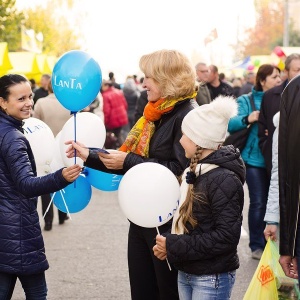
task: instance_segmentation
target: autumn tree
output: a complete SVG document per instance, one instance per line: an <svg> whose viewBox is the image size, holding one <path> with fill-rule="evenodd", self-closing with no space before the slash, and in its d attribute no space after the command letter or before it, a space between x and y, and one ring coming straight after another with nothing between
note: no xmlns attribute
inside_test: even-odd
<svg viewBox="0 0 300 300"><path fill-rule="evenodd" d="M278 43L278 39L283 36L284 12L284 4L282 0L255 0L256 19L256 23L254 27L247 30L246 33L248 37L242 44L244 56L253 55L267 55L271 53L273 49Z"/></svg>
<svg viewBox="0 0 300 300"><path fill-rule="evenodd" d="M59 0L53 0L47 2L46 6L37 6L24 11L26 28L32 29L37 33L41 32L43 35L43 52L57 56L61 55L69 50L80 49L79 41L82 39L81 34L79 19L83 22L84 16L81 12L79 15L74 14L73 7L74 4L72 0L65 1Z"/></svg>
<svg viewBox="0 0 300 300"><path fill-rule="evenodd" d="M15 51L20 50L21 44L21 23L24 18L23 14L17 11L15 5L16 0L1 0L0 11L0 41L9 43L9 51Z"/></svg>

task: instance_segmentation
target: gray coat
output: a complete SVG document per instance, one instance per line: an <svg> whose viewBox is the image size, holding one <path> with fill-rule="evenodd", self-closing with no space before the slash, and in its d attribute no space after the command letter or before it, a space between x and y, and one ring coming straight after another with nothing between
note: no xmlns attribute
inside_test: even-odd
<svg viewBox="0 0 300 300"><path fill-rule="evenodd" d="M279 127L278 129L279 121L279 116L280 112L276 113L273 119L274 127L275 125L275 130L273 135L272 148L272 163L271 180L269 190L267 206L264 221L269 222L275 222L279 223L279 199L278 166L278 133Z"/></svg>

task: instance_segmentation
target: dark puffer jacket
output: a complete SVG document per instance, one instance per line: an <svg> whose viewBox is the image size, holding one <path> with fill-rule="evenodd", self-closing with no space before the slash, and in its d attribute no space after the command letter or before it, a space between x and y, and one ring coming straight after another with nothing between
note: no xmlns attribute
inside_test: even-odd
<svg viewBox="0 0 300 300"><path fill-rule="evenodd" d="M192 100L181 101L175 106L173 110L163 115L159 121L155 123L155 131L151 139L149 147L149 155L148 159L134 153L128 153L125 159L123 169L121 170L115 170L107 169L99 159L96 153L91 152L85 164L86 166L110 173L123 174L131 168L138 164L145 162L151 162L160 163L172 171L175 175L180 176L187 165L188 161L185 156L184 150L179 142L182 135L181 128L182 120L188 112L198 106L195 100L191 99Z"/></svg>
<svg viewBox="0 0 300 300"><path fill-rule="evenodd" d="M234 149L233 146L224 146L201 161L201 163L215 164L220 166L198 177L194 186L195 194L202 194L201 199L206 198L204 203L198 200L194 200L193 210L193 214L199 224L193 229L188 225L189 234L178 235L166 233L167 255L169 262L174 264L177 269L190 274L201 275L206 275L227 272L235 270L239 267L239 261L237 253L237 246L239 242L242 222L242 213L244 202L244 195L243 186L245 179L245 167L240 155L239 151Z"/></svg>
<svg viewBox="0 0 300 300"><path fill-rule="evenodd" d="M62 176L62 170L59 170L52 174L42 177L36 177L36 168L32 151L28 141L23 134L22 121L19 121L7 115L0 111L0 220L0 272L22 275L39 273L45 271L49 266L45 254L44 244L41 232L37 210L37 196L57 191L65 187L69 184Z"/></svg>

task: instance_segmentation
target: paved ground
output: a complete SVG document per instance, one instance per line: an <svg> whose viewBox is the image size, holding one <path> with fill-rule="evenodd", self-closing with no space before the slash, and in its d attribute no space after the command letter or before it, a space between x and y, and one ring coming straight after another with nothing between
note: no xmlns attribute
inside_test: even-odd
<svg viewBox="0 0 300 300"><path fill-rule="evenodd" d="M51 232L43 232L46 246L46 253L51 267L46 273L49 291L48 300L63 300L70 299L87 300L91 299L104 300L114 299L123 300L129 300L130 296L127 263L127 244L128 222L120 210L117 198L117 192L104 192L94 189L92 198L87 208L76 214L72 214L72 220L68 220L64 225L58 225L57 211L55 215L55 222ZM232 296L232 300L241 300L248 286L258 263L250 258L250 251L248 247L247 220L248 197L246 192L244 220L244 228L238 250L241 262L241 266L237 273L237 277ZM22 289L18 281L12 299L15 300L25 299Z"/></svg>

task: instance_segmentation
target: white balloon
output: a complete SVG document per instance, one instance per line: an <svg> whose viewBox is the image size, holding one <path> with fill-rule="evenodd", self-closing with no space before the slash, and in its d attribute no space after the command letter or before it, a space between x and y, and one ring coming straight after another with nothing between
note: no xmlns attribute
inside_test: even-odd
<svg viewBox="0 0 300 300"><path fill-rule="evenodd" d="M52 131L48 125L42 121L36 118L32 117L24 120L25 124L23 125L24 133L29 142L33 152L35 160L36 165L42 166L49 165L53 158L54 153L54 149L55 139Z"/></svg>
<svg viewBox="0 0 300 300"><path fill-rule="evenodd" d="M54 154L54 156L50 164L51 171L53 172L58 170L66 166L63 161L62 158L60 148L60 143L61 131L56 135L55 139Z"/></svg>
<svg viewBox="0 0 300 300"><path fill-rule="evenodd" d="M106 131L105 126L101 118L93 113L87 112L76 113L76 140L82 143L87 147L95 147L102 148L104 144L106 137ZM75 131L74 116L72 116L65 124L61 130L60 145L61 156L63 161L66 166L70 166L74 164L75 161L74 158L67 158L65 152L68 146L64 144L66 141L75 139ZM83 161L76 157L76 163L83 165Z"/></svg>
<svg viewBox="0 0 300 300"><path fill-rule="evenodd" d="M169 221L173 216L178 206L180 194L180 187L177 179L173 173L167 168L157 163L148 162L137 165L125 173L120 183L118 191L118 198L121 209L127 218L132 222L140 226L149 228L161 226Z"/></svg>
<svg viewBox="0 0 300 300"><path fill-rule="evenodd" d="M51 164L46 164L44 165L37 165L36 167L37 175L38 177L46 175L50 173L51 173Z"/></svg>

